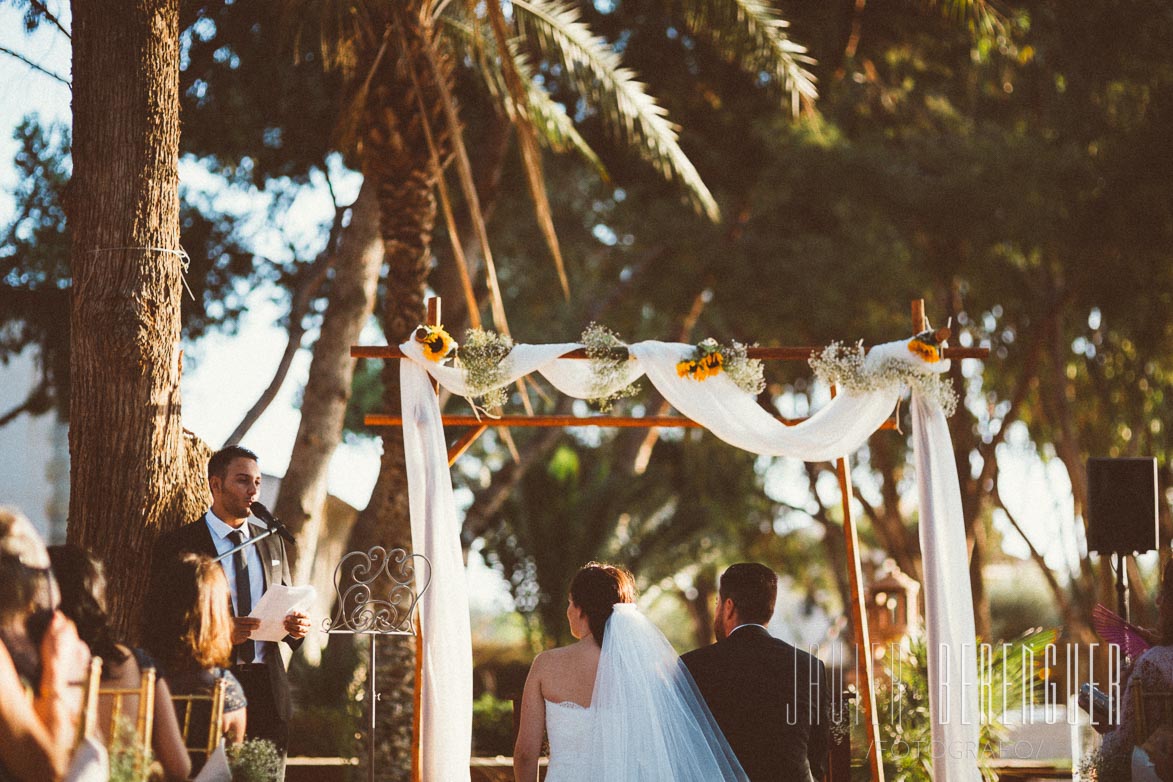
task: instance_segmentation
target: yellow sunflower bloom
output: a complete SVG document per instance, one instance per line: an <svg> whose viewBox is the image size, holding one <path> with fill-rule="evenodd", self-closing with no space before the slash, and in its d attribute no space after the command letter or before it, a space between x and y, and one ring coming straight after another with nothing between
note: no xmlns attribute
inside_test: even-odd
<svg viewBox="0 0 1173 782"><path fill-rule="evenodd" d="M455 344L451 336L440 326L419 326L412 337L422 345L424 355L428 360L439 363L445 359Z"/></svg>
<svg viewBox="0 0 1173 782"><path fill-rule="evenodd" d="M935 363L941 359L939 346L934 344L915 339L908 344L909 350L918 356L927 363Z"/></svg>

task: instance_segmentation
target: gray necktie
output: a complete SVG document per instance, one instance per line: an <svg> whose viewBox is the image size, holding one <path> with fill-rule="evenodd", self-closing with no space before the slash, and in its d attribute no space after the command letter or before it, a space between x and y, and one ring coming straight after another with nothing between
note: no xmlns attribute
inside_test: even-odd
<svg viewBox="0 0 1173 782"><path fill-rule="evenodd" d="M235 576L237 605L237 617L247 617L252 608L251 597L251 585L246 555L248 549L243 549L233 554L233 563ZM234 657L246 663L253 662L255 654L255 642L249 639L236 646L234 650ZM240 529L228 534L234 546L239 546L244 540L244 534Z"/></svg>

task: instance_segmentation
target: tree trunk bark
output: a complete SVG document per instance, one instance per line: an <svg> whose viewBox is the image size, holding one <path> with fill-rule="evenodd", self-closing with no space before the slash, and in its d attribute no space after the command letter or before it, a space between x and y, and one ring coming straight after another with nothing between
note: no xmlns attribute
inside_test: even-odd
<svg viewBox="0 0 1173 782"><path fill-rule="evenodd" d="M308 583L313 566L326 503L328 469L331 458L341 441L345 413L350 396L355 362L350 356L350 346L358 343L360 332L372 313L383 253L379 229L378 204L373 186L364 182L340 240L327 299L327 307L305 385L299 428L274 511L295 535L293 575L296 583Z"/></svg>
<svg viewBox="0 0 1173 782"><path fill-rule="evenodd" d="M73 174L67 206L72 237L71 384L70 424L71 484L69 541L84 545L105 561L115 627L120 634L132 628L145 589L152 544L159 531L192 519L207 506L204 468L208 447L182 428L180 394L182 363L180 336L181 265L178 216L179 74L179 0L111 0L105 3L73 2Z"/></svg>

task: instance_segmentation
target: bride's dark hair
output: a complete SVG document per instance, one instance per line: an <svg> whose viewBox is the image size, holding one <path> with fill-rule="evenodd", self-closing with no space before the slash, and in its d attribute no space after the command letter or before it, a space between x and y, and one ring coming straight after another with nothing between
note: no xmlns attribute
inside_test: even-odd
<svg viewBox="0 0 1173 782"><path fill-rule="evenodd" d="M591 632L597 643L602 644L606 623L616 603L635 603L636 592L634 578L626 568L591 561L577 572L570 585L570 596L576 606L586 615Z"/></svg>

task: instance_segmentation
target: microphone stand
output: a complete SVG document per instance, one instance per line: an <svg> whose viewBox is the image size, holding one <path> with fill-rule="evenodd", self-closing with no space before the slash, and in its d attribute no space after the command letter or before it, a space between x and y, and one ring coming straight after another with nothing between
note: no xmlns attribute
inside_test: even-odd
<svg viewBox="0 0 1173 782"><path fill-rule="evenodd" d="M290 544L295 546L295 539L286 527L264 506L258 502L253 502L250 507L252 518L265 525L264 531L255 535L250 535L248 539L215 558L215 561L219 562L267 537L277 534Z"/></svg>
<svg viewBox="0 0 1173 782"><path fill-rule="evenodd" d="M252 535L240 544L230 549L226 552L216 557L214 561L219 562L230 557L236 553L256 544L261 540L278 533L276 528L269 526L262 532L256 535Z"/></svg>

